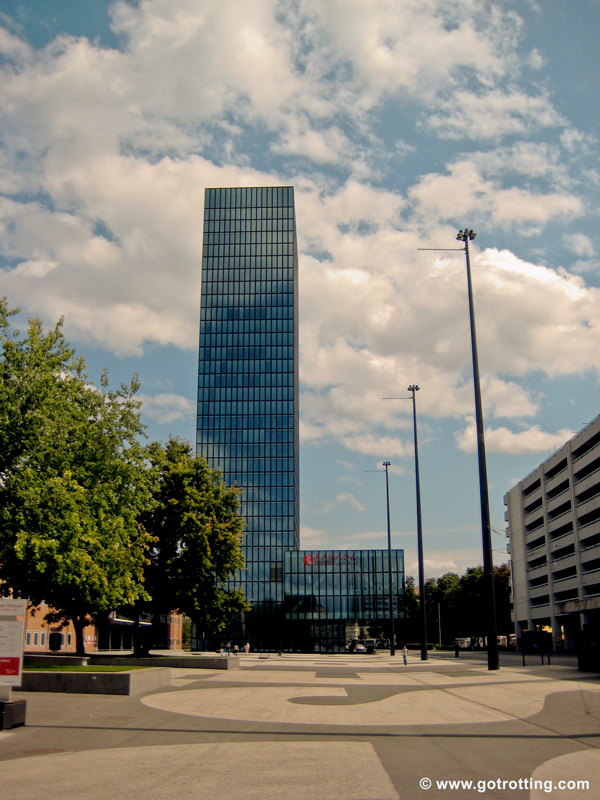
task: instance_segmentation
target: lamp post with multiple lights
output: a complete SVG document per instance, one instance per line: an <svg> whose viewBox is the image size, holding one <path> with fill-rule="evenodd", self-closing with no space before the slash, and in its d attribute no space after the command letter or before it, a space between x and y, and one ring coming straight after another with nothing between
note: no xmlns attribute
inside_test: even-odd
<svg viewBox="0 0 600 800"><path fill-rule="evenodd" d="M474 231L466 228L457 233L456 239L464 243L464 249L466 260L472 353L476 421L482 531L484 582L488 666L488 670L497 670L499 666L494 587L494 574L486 459L484 437L484 429L478 359L475 318L470 261L469 244L476 236Z"/></svg>
<svg viewBox="0 0 600 800"><path fill-rule="evenodd" d="M424 568L423 540L421 506L420 480L418 446L416 406L416 398L415 393L419 390L419 386L415 384L408 387L408 391L411 391L413 408L414 446L416 489L417 536L420 604L421 632L421 660L428 660L427 641L426 608Z"/></svg>
<svg viewBox="0 0 600 800"><path fill-rule="evenodd" d="M389 606L390 636L390 656L395 656L395 641L394 618L393 595L392 568L391 528L390 519L389 487L388 478L388 467L392 464L386 460L383 464L385 469L386 489L387 521L388 551L388 574Z"/></svg>
<svg viewBox="0 0 600 800"><path fill-rule="evenodd" d="M394 399L412 399L413 410L414 443L415 465L416 492L417 534L418 564L419 596L421 632L421 660L428 660L426 612L424 566L423 541L419 463L416 406L416 398L415 394L419 389L419 385L413 384L407 388L411 393L411 397L382 398L386 400Z"/></svg>

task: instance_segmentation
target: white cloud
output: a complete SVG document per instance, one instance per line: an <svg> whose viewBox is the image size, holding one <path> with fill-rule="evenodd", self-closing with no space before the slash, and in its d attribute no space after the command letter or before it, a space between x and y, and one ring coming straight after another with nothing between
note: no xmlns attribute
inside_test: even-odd
<svg viewBox="0 0 600 800"><path fill-rule="evenodd" d="M541 69L546 63L546 59L542 55L535 47L530 53L527 59L527 63L532 69L537 70Z"/></svg>
<svg viewBox="0 0 600 800"><path fill-rule="evenodd" d="M64 36L38 52L4 31L0 46L14 64L4 69L0 95L4 133L0 233L3 289L13 302L50 323L65 314L67 334L122 354L141 353L148 343L196 348L204 186L295 183L300 243L302 438L316 443L334 439L355 452L393 460L412 457L411 403L381 401L419 381L419 411L437 418L469 415L473 404L463 254L418 254L417 247L454 245L456 213L485 226L476 243L494 241L489 228L531 235L586 212L563 155L594 143L567 125L546 95L521 80L521 19L514 13L478 0L370 0L361 4L333 0L200 2L196 0L150 0L136 5L117 1L112 7L113 29L125 39L120 51ZM550 376L600 369L598 292L574 275L524 261L506 250L472 248L485 408L489 418L534 418L540 402L518 378L535 370ZM377 181L391 162L377 131L377 113L384 107L416 114L425 133L493 142L507 135L519 137L514 143L465 154L446 141L452 156L419 174L420 140L412 129L393 132L395 154L417 171L405 188L379 188ZM562 146L522 138L562 126ZM591 256L591 242L571 233L566 240L577 255ZM180 406L153 404L144 413L191 413ZM524 59L540 66L534 53Z"/></svg>
<svg viewBox="0 0 600 800"><path fill-rule="evenodd" d="M338 505L346 505L357 511L361 512L365 510L365 508L355 496L351 493L345 492L341 492L336 495L335 499L331 502L326 504L323 510L323 513L329 513Z"/></svg>
<svg viewBox="0 0 600 800"><path fill-rule="evenodd" d="M482 562L482 554L481 549L476 547L448 548L436 548L434 557L425 555L424 562L425 578L437 578L450 572L463 576L468 568L479 566ZM414 576L418 589L418 562L411 552L405 556L405 574ZM508 557L503 559L500 554L494 553L494 562L498 564L506 561Z"/></svg>
<svg viewBox="0 0 600 800"><path fill-rule="evenodd" d="M537 424L527 429L516 433L504 427L486 429L484 433L486 452L513 455L520 455L545 452L559 447L572 437L573 432L565 429L553 434L542 431ZM472 453L477 452L477 436L475 422L472 417L466 429L456 434L458 448L465 452Z"/></svg>
<svg viewBox="0 0 600 800"><path fill-rule="evenodd" d="M196 408L195 404L188 399L180 395L172 393L161 393L151 396L140 394L136 398L142 402L142 417L146 416L162 424L167 424L177 420L190 418L195 414Z"/></svg>
<svg viewBox="0 0 600 800"><path fill-rule="evenodd" d="M304 550L312 550L325 549L328 545L328 533L311 527L301 526L300 533L300 547Z"/></svg>
<svg viewBox="0 0 600 800"><path fill-rule="evenodd" d="M585 256L592 257L596 254L591 240L585 235L581 233L576 233L574 234L563 234L563 240L567 248L578 256Z"/></svg>
<svg viewBox="0 0 600 800"><path fill-rule="evenodd" d="M427 125L437 132L441 137L450 139L467 138L479 140L499 140L507 136L527 134L534 130L563 125L565 121L554 108L547 94L533 96L511 88L510 90L496 89L478 94L465 91L456 92L450 100L437 103L438 110L427 118Z"/></svg>
<svg viewBox="0 0 600 800"><path fill-rule="evenodd" d="M560 139L561 143L566 150L571 153L586 154L590 152L590 146L596 143L597 139L593 136L585 133L571 126L567 126L561 134Z"/></svg>
<svg viewBox="0 0 600 800"><path fill-rule="evenodd" d="M553 218L571 218L583 212L583 205L579 197L564 191L538 192L516 186L503 188L499 182L485 177L476 159L459 161L448 166L448 172L444 175L433 173L422 176L409 192L418 213L429 219L452 219L456 217L456 208L460 208L462 214L477 219L486 218L503 227L512 227L516 224L521 234L531 234L537 232Z"/></svg>

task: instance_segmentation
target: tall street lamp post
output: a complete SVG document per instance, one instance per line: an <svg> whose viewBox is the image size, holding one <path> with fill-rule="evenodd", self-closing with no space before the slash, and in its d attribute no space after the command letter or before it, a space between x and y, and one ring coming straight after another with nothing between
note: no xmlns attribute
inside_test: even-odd
<svg viewBox="0 0 600 800"><path fill-rule="evenodd" d="M465 229L459 231L456 238L464 243L466 261L472 352L478 455L483 552L484 584L488 663L488 670L499 670L499 663L495 606L493 560L486 459L484 437L484 429L478 359L475 318L470 262L469 244L476 236L473 230Z"/></svg>
<svg viewBox="0 0 600 800"><path fill-rule="evenodd" d="M387 521L388 549L388 578L389 600L390 641L390 656L395 656L395 641L394 618L393 595L392 568L391 528L390 521L389 487L388 478L388 468L392 463L387 461L382 463L385 469L386 487Z"/></svg>
<svg viewBox="0 0 600 800"><path fill-rule="evenodd" d="M493 560L486 459L478 357L474 306L470 263L469 242L476 238L476 232L466 228L457 233L456 239L465 243L463 248L417 248L421 250L446 250L457 249L465 252L466 260L473 370L479 473L480 501L481 512L484 580L484 597L488 662L488 670L499 670L499 664L495 605Z"/></svg>
<svg viewBox="0 0 600 800"><path fill-rule="evenodd" d="M420 604L421 630L421 660L428 660L427 641L426 614L426 603L424 569L423 538L422 526L421 503L420 480L418 446L416 406L416 398L415 394L419 389L419 385L412 385L407 388L412 393L413 415L414 439L415 473L416 481L416 503L417 525L418 561Z"/></svg>
<svg viewBox="0 0 600 800"><path fill-rule="evenodd" d="M411 391L411 396L402 398L382 398L386 400L391 399L412 399L413 411L414 444L415 466L416 490L417 534L418 558L418 567L421 640L421 661L428 660L426 612L424 566L423 541L419 463L416 406L416 392L420 387L415 384L408 387L408 391Z"/></svg>

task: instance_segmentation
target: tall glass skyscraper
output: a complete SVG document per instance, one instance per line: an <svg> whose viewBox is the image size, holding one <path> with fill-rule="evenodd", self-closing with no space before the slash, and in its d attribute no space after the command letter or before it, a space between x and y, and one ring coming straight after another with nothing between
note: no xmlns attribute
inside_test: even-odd
<svg viewBox="0 0 600 800"><path fill-rule="evenodd" d="M197 454L205 457L210 467L222 469L224 482L242 487L241 513L248 523L243 544L247 566L231 583L242 587L253 608L240 621L239 637L247 639L254 648L272 647L281 636L284 551L299 549L298 441L298 264L293 187L206 188L205 196L198 391Z"/></svg>

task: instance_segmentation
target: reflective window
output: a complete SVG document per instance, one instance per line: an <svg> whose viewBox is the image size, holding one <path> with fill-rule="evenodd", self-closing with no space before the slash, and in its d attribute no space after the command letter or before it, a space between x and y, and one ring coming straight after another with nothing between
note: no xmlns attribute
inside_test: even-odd
<svg viewBox="0 0 600 800"><path fill-rule="evenodd" d="M284 553L285 598L284 603L286 619L336 619L348 621L354 619L376 620L389 618L389 578L387 568L387 559L382 559L382 551L293 551ZM403 605L404 583L403 550L392 551L392 563L395 567L392 572L394 616L400 618L404 616Z"/></svg>

